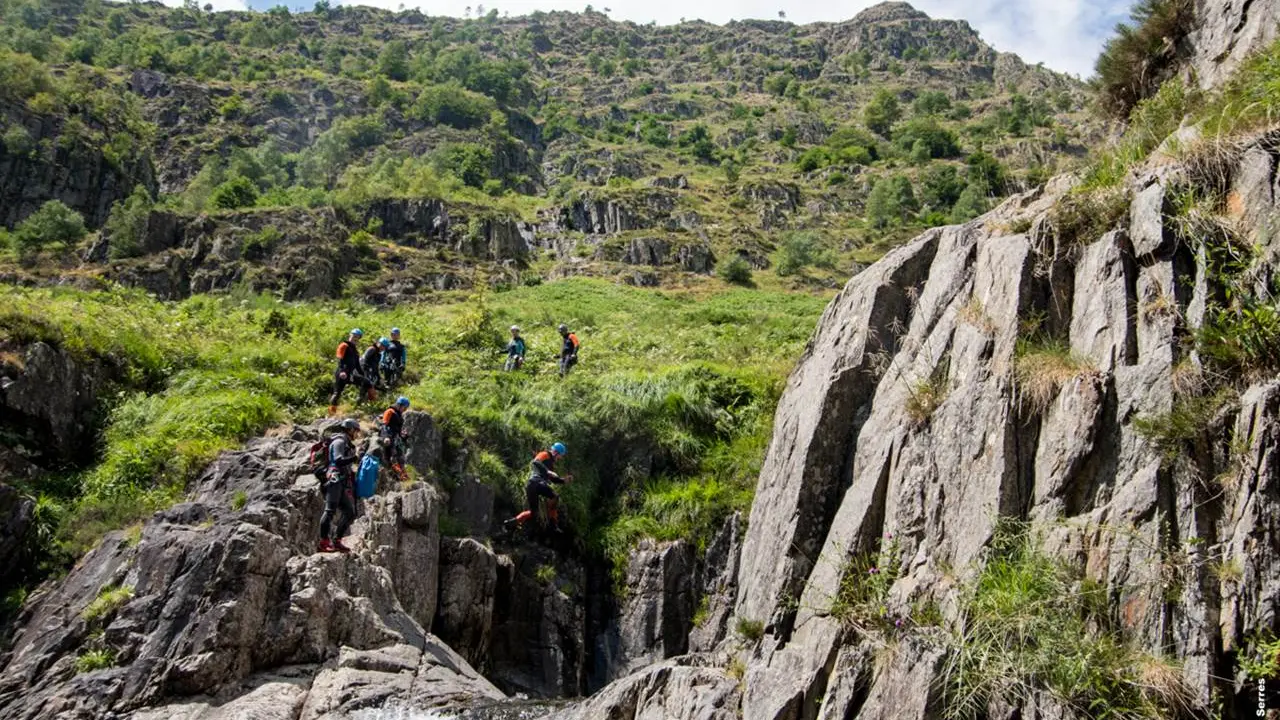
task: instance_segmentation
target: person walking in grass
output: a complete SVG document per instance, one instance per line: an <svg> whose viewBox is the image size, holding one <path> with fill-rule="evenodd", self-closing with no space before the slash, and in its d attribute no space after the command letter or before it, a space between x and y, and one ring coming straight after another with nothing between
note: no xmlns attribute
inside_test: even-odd
<svg viewBox="0 0 1280 720"><path fill-rule="evenodd" d="M561 476L554 472L555 463L566 454L565 444L557 442L548 449L536 454L531 464L531 474L526 485L526 496L527 508L516 516L503 522L503 527L508 533L523 526L537 511L540 498L546 498L546 511L547 521L553 531L558 533L562 531L558 518L558 495L551 485L572 482L572 475Z"/></svg>
<svg viewBox="0 0 1280 720"><path fill-rule="evenodd" d="M403 466L405 453L404 444L408 432L404 429L404 414L410 406L410 400L406 397L402 396L397 399L396 403L388 407L381 416L380 443L382 450L382 458L389 464L399 479L403 481L407 479Z"/></svg>
<svg viewBox="0 0 1280 720"><path fill-rule="evenodd" d="M504 370L509 371L517 370L523 367L526 350L526 344L524 340L521 336L521 329L517 326L513 324L510 328L511 338L506 348L507 358Z"/></svg>
<svg viewBox="0 0 1280 720"><path fill-rule="evenodd" d="M561 377L565 376L578 362L579 341L576 335L569 330L568 326L564 324L560 324L558 329L562 339L562 346L559 365Z"/></svg>
<svg viewBox="0 0 1280 720"><path fill-rule="evenodd" d="M353 384L362 387L364 380L361 369L359 343L364 333L358 328L353 328L347 338L339 344L336 351L337 365L334 376L334 391L330 399L328 412L331 417L336 414L342 393L348 385Z"/></svg>
<svg viewBox="0 0 1280 720"><path fill-rule="evenodd" d="M342 542L355 516L355 473L357 460L356 441L360 431L360 423L354 419L346 419L340 424L338 433L330 440L328 452L328 466L324 488L325 506L320 521L320 534L319 551L324 552L351 552ZM340 519L335 529L333 526L334 516L340 514Z"/></svg>
<svg viewBox="0 0 1280 720"><path fill-rule="evenodd" d="M385 386L389 389L393 389L398 385L406 367L407 359L407 348L401 340L401 332L399 327L392 327L390 335L390 345L382 354L381 365L382 375Z"/></svg>
<svg viewBox="0 0 1280 720"><path fill-rule="evenodd" d="M377 389L380 385L380 363L383 352L390 346L390 342L387 338L383 337L369 346L361 357L361 372L364 379L365 399L370 402L374 402L377 398Z"/></svg>

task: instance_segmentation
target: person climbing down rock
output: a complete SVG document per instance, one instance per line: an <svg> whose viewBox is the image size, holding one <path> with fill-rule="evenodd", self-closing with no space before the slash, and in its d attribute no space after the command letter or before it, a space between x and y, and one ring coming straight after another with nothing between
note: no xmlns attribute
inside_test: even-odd
<svg viewBox="0 0 1280 720"><path fill-rule="evenodd" d="M386 388L393 389L398 385L404 372L407 361L407 348L401 341L401 332L399 327L392 327L390 334L390 345L382 354L381 363L382 378Z"/></svg>
<svg viewBox="0 0 1280 720"><path fill-rule="evenodd" d="M390 347L390 340L384 337L370 345L363 354L360 359L361 370L364 380L365 399L371 403L377 400L377 392L376 388L380 386L379 368L382 355L385 349Z"/></svg>
<svg viewBox="0 0 1280 720"><path fill-rule="evenodd" d="M382 459L389 464L400 480L407 481L407 476L403 467L404 461L404 444L407 434L404 428L404 419L403 414L410 406L410 400L406 397L402 396L397 399L396 403L388 407L381 417L381 425L379 443L382 449Z"/></svg>
<svg viewBox="0 0 1280 720"><path fill-rule="evenodd" d="M568 374L569 370L578 362L579 341L575 334L569 331L568 325L560 324L558 329L563 340L562 349L560 355L560 374L562 377Z"/></svg>
<svg viewBox="0 0 1280 720"><path fill-rule="evenodd" d="M503 522L503 528L509 533L515 529L520 528L537 512L539 498L546 498L547 520L553 531L558 533L562 531L558 519L558 495L551 485L572 482L572 475L562 477L554 472L554 466L557 460L566 454L566 446L558 441L549 448L536 454L531 464L531 475L526 486L526 495L527 509L516 516Z"/></svg>
<svg viewBox="0 0 1280 720"><path fill-rule="evenodd" d="M340 425L340 431L331 438L329 445L329 466L324 487L325 505L320 521L320 533L319 552L351 552L341 541L346 534L355 516L354 480L357 459L356 440L360 432L360 423L354 419L346 419ZM341 518L335 531L332 526L334 515L340 512Z"/></svg>
<svg viewBox="0 0 1280 720"><path fill-rule="evenodd" d="M349 384L356 384L361 387L363 383L360 361L360 353L358 345L363 333L358 327L351 330L347 338L338 345L336 350L337 366L334 376L334 391L330 399L328 411L330 416L335 415L342 393Z"/></svg>
<svg viewBox="0 0 1280 720"><path fill-rule="evenodd" d="M504 368L505 371L512 371L522 368L526 351L526 345L524 339L520 336L521 330L517 325L511 325L510 330L512 338L509 342L506 348L507 358Z"/></svg>

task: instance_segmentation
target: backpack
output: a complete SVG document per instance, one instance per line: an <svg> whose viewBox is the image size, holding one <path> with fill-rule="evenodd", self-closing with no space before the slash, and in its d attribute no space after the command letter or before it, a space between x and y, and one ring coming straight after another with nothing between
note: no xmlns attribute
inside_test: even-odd
<svg viewBox="0 0 1280 720"><path fill-rule="evenodd" d="M380 465L379 460L372 455L365 455L361 462L356 481L355 494L361 498L369 498L375 494Z"/></svg>
<svg viewBox="0 0 1280 720"><path fill-rule="evenodd" d="M308 469L323 485L327 479L327 473L329 465L329 456L330 448L334 435L325 435L322 439L313 444L310 449Z"/></svg>

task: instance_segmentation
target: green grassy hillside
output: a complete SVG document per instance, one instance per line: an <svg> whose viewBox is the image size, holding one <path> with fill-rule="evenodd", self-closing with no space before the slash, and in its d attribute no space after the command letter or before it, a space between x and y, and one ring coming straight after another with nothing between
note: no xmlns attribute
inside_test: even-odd
<svg viewBox="0 0 1280 720"><path fill-rule="evenodd" d="M694 21L663 27L616 22L597 11L460 19L319 3L313 12L222 13L140 4L3 0L0 11L0 179L1 223L10 229L12 271L37 283L74 276L104 277L171 296L236 287L294 297L351 293L380 299L376 286L407 282L399 268L338 258L339 277L305 289L263 268L298 243L290 232L302 210L323 227L311 240L336 253L360 254L372 243L388 242L414 270L413 294L474 284L467 268L491 264L504 283L585 273L640 284L685 285L721 264L726 277L744 279L741 264L779 276L784 286L830 285L922 227L973 217L1001 196L1033 185L1074 163L1099 133L1086 111L1083 84L991 49L963 22L933 20L901 3L880 4L843 23L734 22L722 27ZM220 255L212 281L156 280L159 265L210 263L194 238L229 235L254 252ZM82 215L89 233L18 227L49 198ZM67 165L90 176L89 188L68 186L44 170ZM529 248L493 241L497 221L519 227Z"/></svg>

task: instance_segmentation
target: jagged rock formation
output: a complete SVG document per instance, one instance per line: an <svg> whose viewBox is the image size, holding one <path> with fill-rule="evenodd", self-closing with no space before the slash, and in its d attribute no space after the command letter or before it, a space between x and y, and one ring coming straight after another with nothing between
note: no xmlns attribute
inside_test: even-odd
<svg viewBox="0 0 1280 720"><path fill-rule="evenodd" d="M905 618L923 602L954 609L960 578L976 569L1001 517L1025 518L1046 529L1048 551L1077 563L1106 590L1111 615L1126 636L1153 654L1175 657L1196 702L1207 707L1215 691L1238 692L1228 654L1257 634L1276 630L1280 588L1280 477L1271 466L1279 433L1280 383L1256 383L1204 428L1193 451L1176 461L1136 429L1135 420L1169 413L1179 395L1174 365L1200 362L1180 339L1200 324L1214 288L1208 267L1177 234L1167 200L1184 178L1174 166L1138 179L1130 212L1115 230L1065 241L1055 234L1051 212L1071 187L1068 177L1009 202L978 222L930 231L852 279L828 308L778 407L773 435L742 547L733 622L761 622L764 639L748 651L732 639L717 647L747 659L741 715L749 720L815 718L930 718L940 711L944 647L909 636L886 662L834 612L853 557L878 551L883 537L894 537L904 569L888 594L889 611ZM1014 371L1023 318L1039 314L1083 362L1041 408L1031 404ZM1274 217L1277 156L1266 136L1245 150L1233 172L1229 205L1240 219ZM636 689L656 683L649 670L620 682L583 708L634 706ZM657 688L644 701L682 709L667 717L704 717L688 690ZM1024 717L1050 712L1048 697L1020 709ZM934 393L927 414L910 408L921 392ZM1238 564L1239 575L1211 571L1212 562ZM1061 705L1049 717L1081 717Z"/></svg>
<svg viewBox="0 0 1280 720"><path fill-rule="evenodd" d="M244 450L223 454L194 482L189 501L159 513L138 530L112 533L64 579L47 585L26 604L8 652L1 657L0 718L193 718L278 717L336 720L368 707L460 708L489 705L507 697L429 629L436 628L482 666L513 668L521 689L542 694L578 693L582 628L581 608L571 597L532 578L533 571L470 540L440 540L437 519L446 502L440 490L425 483L385 492L368 501L352 532L350 556L314 553L322 500L315 479L303 470L315 428L297 427L249 442ZM418 452L411 462L424 474L439 464L439 432L426 414L410 413L406 426ZM514 561L538 565L554 560L539 554ZM85 665L91 654L100 664Z"/></svg>
<svg viewBox="0 0 1280 720"><path fill-rule="evenodd" d="M1202 88L1220 86L1250 53L1274 40L1279 29L1276 19L1280 14L1280 5L1272 0L1195 0L1196 23L1187 40L1190 57L1187 64Z"/></svg>

